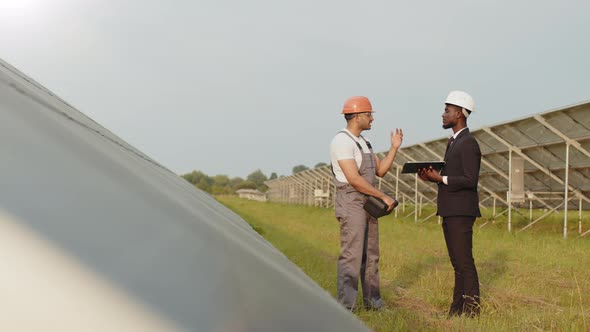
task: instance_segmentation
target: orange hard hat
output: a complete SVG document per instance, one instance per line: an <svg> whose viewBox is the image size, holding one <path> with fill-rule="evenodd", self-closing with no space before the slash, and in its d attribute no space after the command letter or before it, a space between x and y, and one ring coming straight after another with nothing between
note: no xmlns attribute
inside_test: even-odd
<svg viewBox="0 0 590 332"><path fill-rule="evenodd" d="M347 99L344 104L342 114L350 114L368 112L373 112L372 106L368 98L363 96L355 96Z"/></svg>

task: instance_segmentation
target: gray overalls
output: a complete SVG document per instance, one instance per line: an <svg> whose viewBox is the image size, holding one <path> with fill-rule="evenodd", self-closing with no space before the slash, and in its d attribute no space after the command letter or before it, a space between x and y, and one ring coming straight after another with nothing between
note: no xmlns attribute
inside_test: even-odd
<svg viewBox="0 0 590 332"><path fill-rule="evenodd" d="M368 308L380 308L384 305L380 295L379 286L378 264L379 258L378 225L377 219L370 216L362 207L369 196L355 190L350 184L341 182L334 177L336 189L335 210L337 218L340 224L341 253L338 259L338 280L337 284L338 294L338 301L350 310L354 309L357 296L359 274L361 279L364 306ZM342 131L354 141L362 154L362 162L359 169L359 173L370 185L375 185L376 174L374 154L371 145L361 136L370 149L370 153L364 153L362 147L349 133Z"/></svg>

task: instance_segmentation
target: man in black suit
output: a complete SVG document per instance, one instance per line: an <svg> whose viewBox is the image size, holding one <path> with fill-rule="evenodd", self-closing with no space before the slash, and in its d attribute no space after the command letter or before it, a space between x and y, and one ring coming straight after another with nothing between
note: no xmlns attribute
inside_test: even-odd
<svg viewBox="0 0 590 332"><path fill-rule="evenodd" d="M479 208L479 202L477 190L481 158L480 148L476 140L467 127L467 119L475 107L472 97L461 91L452 91L445 102L445 109L442 115L443 129L453 128L453 135L449 140L444 156L445 165L439 174L434 168L419 170L419 175L423 180L438 183L437 214L443 218L442 226L449 256L455 273L455 282L452 302L449 312L450 316L465 314L469 316L475 316L479 314L480 305L478 276L472 253L472 245L473 225L476 218L481 216Z"/></svg>

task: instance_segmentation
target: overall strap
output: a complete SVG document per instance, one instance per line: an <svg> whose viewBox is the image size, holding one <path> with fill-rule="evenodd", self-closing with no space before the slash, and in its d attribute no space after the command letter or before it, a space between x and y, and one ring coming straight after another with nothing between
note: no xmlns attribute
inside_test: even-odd
<svg viewBox="0 0 590 332"><path fill-rule="evenodd" d="M363 152L363 150L360 144L351 134L346 131L341 131L338 133L343 133L350 137L355 143L359 149L362 154ZM359 136L363 139L369 148L370 149L372 150L372 148L369 142L361 136Z"/></svg>
<svg viewBox="0 0 590 332"><path fill-rule="evenodd" d="M372 147L369 141L367 141L361 134L360 137L364 140L368 147L371 152L373 151Z"/></svg>
<svg viewBox="0 0 590 332"><path fill-rule="evenodd" d="M368 147L372 155L373 154L374 154L371 144L361 135L359 136L364 140ZM372 156L371 159L371 166L373 167L375 166L375 162ZM362 153L362 150L361 151Z"/></svg>
<svg viewBox="0 0 590 332"><path fill-rule="evenodd" d="M354 138L351 134L346 131L343 130L338 133L343 133L350 137L355 143L362 155L364 152L362 147L359 142L355 139ZM372 147L370 143L361 135L359 136L364 140L367 145L372 154L373 152ZM335 174L333 170L333 166L331 163L330 166L332 173L334 176L335 178Z"/></svg>

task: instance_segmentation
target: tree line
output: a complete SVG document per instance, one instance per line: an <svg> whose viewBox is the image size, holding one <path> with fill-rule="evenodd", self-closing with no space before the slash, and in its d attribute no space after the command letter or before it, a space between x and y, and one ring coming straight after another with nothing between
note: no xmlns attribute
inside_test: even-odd
<svg viewBox="0 0 590 332"><path fill-rule="evenodd" d="M272 172L268 178L259 168L251 173L244 179L240 177L235 177L231 178L226 175L220 175L210 176L200 171L196 170L180 176L200 189L211 194L234 194L236 190L243 189L256 189L262 192L266 192L268 188L264 183L265 181L274 179L285 176L284 175L278 176L276 172ZM292 175L309 169L309 167L302 165L298 165L292 168ZM314 168L328 165L325 163L319 163L314 166Z"/></svg>

